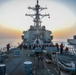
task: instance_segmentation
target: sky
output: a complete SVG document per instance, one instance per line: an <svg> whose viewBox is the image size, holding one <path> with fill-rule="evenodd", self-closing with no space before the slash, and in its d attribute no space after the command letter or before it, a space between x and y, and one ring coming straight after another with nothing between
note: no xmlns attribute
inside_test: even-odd
<svg viewBox="0 0 76 75"><path fill-rule="evenodd" d="M47 30L53 31L52 32L53 37L54 35L54 39L63 39L61 40L71 38L74 36L72 35L76 35L76 0L39 0L39 5L40 3L41 7L45 7L49 8L47 10L43 10L41 13L45 14L45 13L49 14L48 13L50 14L50 19L47 17L43 18L42 20L42 22L43 20L42 25L45 25ZM36 5L36 0L30 0L32 1L28 0L0 0L0 38L5 38L3 39L10 38L21 38L21 36L23 33L23 31L25 31L29 29L30 25L33 25L33 19L30 17L25 16L26 13L35 13L31 10L28 10L27 7L30 6L32 7Z"/></svg>

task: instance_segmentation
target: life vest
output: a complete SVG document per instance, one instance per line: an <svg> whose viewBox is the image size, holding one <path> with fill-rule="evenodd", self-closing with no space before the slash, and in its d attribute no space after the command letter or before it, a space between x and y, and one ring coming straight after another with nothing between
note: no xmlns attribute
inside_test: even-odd
<svg viewBox="0 0 76 75"><path fill-rule="evenodd" d="M61 44L60 47L61 48L65 47Z"/></svg>
<svg viewBox="0 0 76 75"><path fill-rule="evenodd" d="M10 47L10 44L5 45L8 47Z"/></svg>
<svg viewBox="0 0 76 75"><path fill-rule="evenodd" d="M57 45L56 43L56 47L59 47L58 43Z"/></svg>
<svg viewBox="0 0 76 75"><path fill-rule="evenodd" d="M67 46L65 50L68 51L69 49Z"/></svg>

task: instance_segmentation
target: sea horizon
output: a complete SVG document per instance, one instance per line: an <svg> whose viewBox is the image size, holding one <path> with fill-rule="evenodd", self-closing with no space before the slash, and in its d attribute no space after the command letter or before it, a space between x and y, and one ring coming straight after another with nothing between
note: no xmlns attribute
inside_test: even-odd
<svg viewBox="0 0 76 75"><path fill-rule="evenodd" d="M7 39L3 38L0 38L0 49L4 47L6 47L7 44L10 43L10 45L14 47L15 45L17 47L20 42L21 44L22 40L21 38L5 38ZM57 42L61 43L64 42L64 43L67 42L66 39L53 39L52 43L53 41L54 43Z"/></svg>
<svg viewBox="0 0 76 75"><path fill-rule="evenodd" d="M6 46L9 42L11 47L11 48L15 48L19 46L19 44L23 43L22 42L22 39L20 38L14 38L6 39L2 38L4 39L0 39L0 51L3 51L1 50L6 51ZM62 42L65 49L65 47L69 47L69 49L73 49L72 48L76 50L76 45L72 45L68 44L69 43L65 40L67 39L53 39L52 41L54 45L57 43L60 45Z"/></svg>
<svg viewBox="0 0 76 75"><path fill-rule="evenodd" d="M9 38L11 39L5 38L7 39L3 38L3 40L1 37L0 42L0 49L6 47L6 46L9 42L11 46L14 47L14 46L17 47L18 45L18 44L22 42L22 39L18 38Z"/></svg>

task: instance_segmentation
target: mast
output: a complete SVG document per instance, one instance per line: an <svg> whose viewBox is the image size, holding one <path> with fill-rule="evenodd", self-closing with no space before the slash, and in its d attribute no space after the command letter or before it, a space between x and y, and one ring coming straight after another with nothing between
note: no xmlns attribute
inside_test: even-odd
<svg viewBox="0 0 76 75"><path fill-rule="evenodd" d="M28 7L28 9L33 9L31 10L35 11L35 14L26 14L26 16L29 16L33 18L34 26L35 29L40 29L41 27L41 23L42 23L41 19L46 16L49 16L49 14L40 14L41 11L48 8L44 7L40 7L39 2L38 0L37 1L37 5L36 3L35 7Z"/></svg>

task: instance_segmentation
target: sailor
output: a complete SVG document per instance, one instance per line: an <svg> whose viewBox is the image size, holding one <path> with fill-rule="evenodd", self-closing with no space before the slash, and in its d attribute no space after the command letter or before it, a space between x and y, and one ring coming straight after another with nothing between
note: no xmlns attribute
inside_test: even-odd
<svg viewBox="0 0 76 75"><path fill-rule="evenodd" d="M29 49L31 49L31 45L29 45Z"/></svg>
<svg viewBox="0 0 76 75"><path fill-rule="evenodd" d="M22 45L21 43L19 47L20 49L21 51L22 49Z"/></svg>
<svg viewBox="0 0 76 75"><path fill-rule="evenodd" d="M62 42L60 45L60 54L63 54L63 47L64 47Z"/></svg>
<svg viewBox="0 0 76 75"><path fill-rule="evenodd" d="M65 49L66 54L68 52L69 48L67 46Z"/></svg>
<svg viewBox="0 0 76 75"><path fill-rule="evenodd" d="M59 51L59 47L58 43L56 43L57 51Z"/></svg>
<svg viewBox="0 0 76 75"><path fill-rule="evenodd" d="M7 47L7 51L9 51L10 45L10 43L9 43L5 46Z"/></svg>

